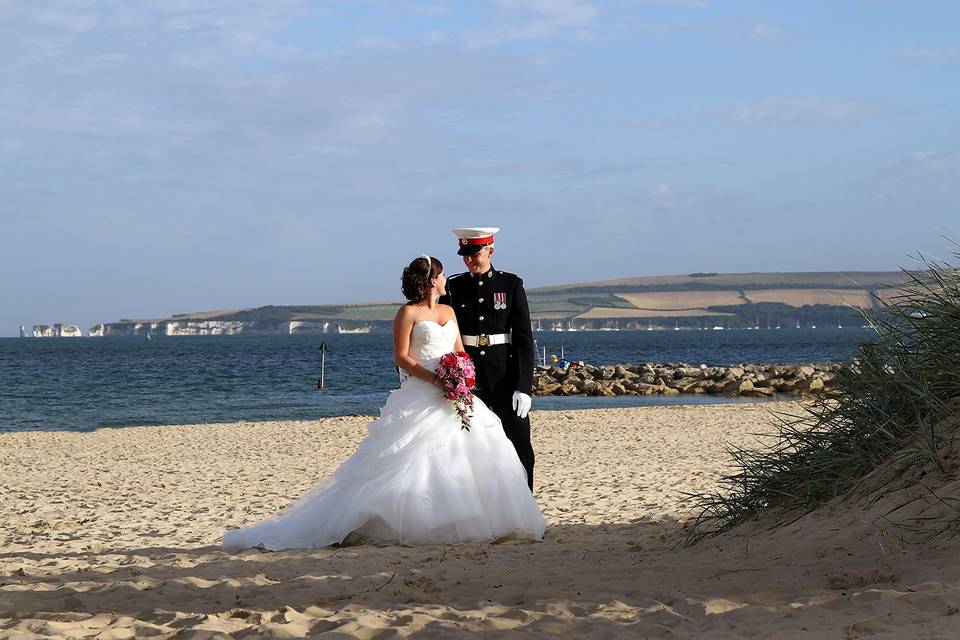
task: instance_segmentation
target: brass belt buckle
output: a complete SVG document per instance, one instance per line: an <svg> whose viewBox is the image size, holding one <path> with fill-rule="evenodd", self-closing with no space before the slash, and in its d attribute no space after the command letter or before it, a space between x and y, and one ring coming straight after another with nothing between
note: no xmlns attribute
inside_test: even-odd
<svg viewBox="0 0 960 640"><path fill-rule="evenodd" d="M477 345L483 347L490 345L488 335L482 334L478 336Z"/></svg>

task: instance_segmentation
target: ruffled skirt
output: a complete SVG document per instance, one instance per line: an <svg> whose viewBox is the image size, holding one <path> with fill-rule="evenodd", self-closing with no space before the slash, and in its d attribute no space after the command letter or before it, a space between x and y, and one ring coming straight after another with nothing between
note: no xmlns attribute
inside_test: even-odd
<svg viewBox="0 0 960 640"><path fill-rule="evenodd" d="M477 398L469 431L460 429L460 421L451 402L443 398L434 386L411 377L389 396L380 417L369 425L368 434L355 453L342 464L331 477L320 482L275 517L249 527L229 530L224 534L223 547L230 549L258 547L275 549L324 547L350 539L386 544L429 544L486 540L509 536L541 539L547 525L527 486L525 472L510 441L505 436L499 418Z"/></svg>

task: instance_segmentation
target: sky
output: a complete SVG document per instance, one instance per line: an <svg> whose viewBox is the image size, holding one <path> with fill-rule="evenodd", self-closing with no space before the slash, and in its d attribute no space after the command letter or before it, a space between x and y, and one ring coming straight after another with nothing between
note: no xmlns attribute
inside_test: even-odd
<svg viewBox="0 0 960 640"><path fill-rule="evenodd" d="M497 0L470 2L403 1L94 0L0 0L0 336L15 336L19 325L72 323L85 330L95 323L237 307L400 300L400 270L425 251L444 261L447 273L461 272L453 226L500 226L494 265L522 276L528 287L611 278L696 272L887 270L913 266L917 251L949 258L946 236L960 238L960 4L952 0L807 0L800 2L697 0Z"/></svg>

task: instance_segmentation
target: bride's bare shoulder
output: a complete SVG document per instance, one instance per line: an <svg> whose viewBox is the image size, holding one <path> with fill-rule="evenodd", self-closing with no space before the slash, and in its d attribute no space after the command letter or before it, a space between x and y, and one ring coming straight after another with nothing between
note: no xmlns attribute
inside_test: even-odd
<svg viewBox="0 0 960 640"><path fill-rule="evenodd" d="M413 306L409 304L405 304L400 306L395 316L395 321L410 320L414 318L417 312Z"/></svg>
<svg viewBox="0 0 960 640"><path fill-rule="evenodd" d="M438 305L439 309L440 308L446 321L452 320L456 320L454 308L451 306L443 304Z"/></svg>

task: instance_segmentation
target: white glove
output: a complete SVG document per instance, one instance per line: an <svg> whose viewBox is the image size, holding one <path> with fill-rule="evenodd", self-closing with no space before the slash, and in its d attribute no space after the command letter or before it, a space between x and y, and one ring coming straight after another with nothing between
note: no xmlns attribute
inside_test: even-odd
<svg viewBox="0 0 960 640"><path fill-rule="evenodd" d="M512 397L512 405L514 410L516 411L516 415L521 418L526 418L531 407L532 401L531 396L528 395L519 391L515 391Z"/></svg>

